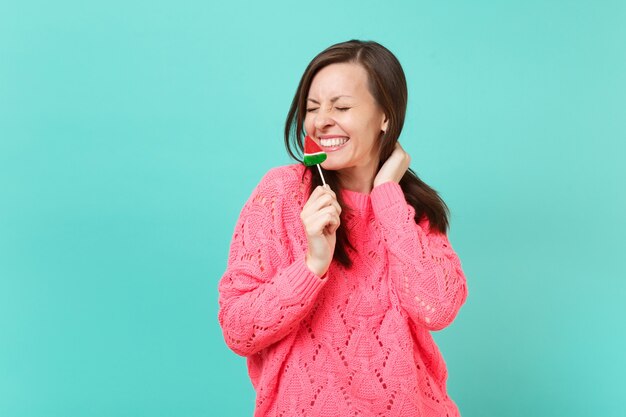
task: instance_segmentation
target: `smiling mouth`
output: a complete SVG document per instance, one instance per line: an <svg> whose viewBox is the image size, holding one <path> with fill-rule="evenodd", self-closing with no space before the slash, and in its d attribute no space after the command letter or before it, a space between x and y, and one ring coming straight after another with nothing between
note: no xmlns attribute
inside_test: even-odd
<svg viewBox="0 0 626 417"><path fill-rule="evenodd" d="M330 138L328 139L319 139L320 146L326 151L333 151L339 149L345 145L349 140L348 138Z"/></svg>

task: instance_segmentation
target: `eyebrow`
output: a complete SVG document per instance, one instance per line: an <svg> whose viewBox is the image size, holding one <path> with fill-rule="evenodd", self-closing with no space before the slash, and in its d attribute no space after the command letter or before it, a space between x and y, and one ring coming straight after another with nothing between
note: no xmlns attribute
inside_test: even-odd
<svg viewBox="0 0 626 417"><path fill-rule="evenodd" d="M348 97L352 98L352 96L346 95L338 95L340 96L336 96L332 98L331 97L331 102L333 103L339 99L339 98L344 97ZM316 100L311 98L308 98L307 101L311 101L317 104L321 104Z"/></svg>

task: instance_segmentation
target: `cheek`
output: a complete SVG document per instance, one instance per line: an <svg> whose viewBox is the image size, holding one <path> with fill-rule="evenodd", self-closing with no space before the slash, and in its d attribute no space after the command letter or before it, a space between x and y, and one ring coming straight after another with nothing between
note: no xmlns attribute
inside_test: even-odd
<svg viewBox="0 0 626 417"><path fill-rule="evenodd" d="M304 126L305 130L307 133L314 130L313 122L311 118L309 117L305 117L304 122Z"/></svg>

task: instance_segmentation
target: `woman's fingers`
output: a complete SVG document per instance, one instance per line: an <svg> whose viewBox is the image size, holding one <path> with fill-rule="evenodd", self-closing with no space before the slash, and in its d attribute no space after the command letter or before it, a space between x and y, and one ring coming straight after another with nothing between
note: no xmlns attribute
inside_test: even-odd
<svg viewBox="0 0 626 417"><path fill-rule="evenodd" d="M332 260L336 239L335 233L340 224L340 219L341 207L337 201L335 193L327 187L323 187L319 186L312 192L303 209L300 216L306 232L308 245L306 259L306 263L310 270L321 276L328 268Z"/></svg>
<svg viewBox="0 0 626 417"><path fill-rule="evenodd" d="M303 206L303 210L308 209L317 205L319 205L320 199L324 199L321 201L329 201L330 198L336 200L336 196L334 192L330 188L326 188L321 186L317 186L311 194L304 207Z"/></svg>
<svg viewBox="0 0 626 417"><path fill-rule="evenodd" d="M311 195L302 210L301 215L302 220L310 216L326 207L333 206L338 213L341 214L342 209L337 201L335 193L330 189L319 186L318 185Z"/></svg>
<svg viewBox="0 0 626 417"><path fill-rule="evenodd" d="M313 191L309 197L307 204L308 204L316 200L320 196L324 194L329 194L333 196L335 196L335 194L329 187L317 186ZM306 203L305 206L306 208Z"/></svg>
<svg viewBox="0 0 626 417"><path fill-rule="evenodd" d="M340 216L335 206L327 206L305 219L305 226L307 233L312 236L315 235L322 235L326 233L334 233L340 224Z"/></svg>
<svg viewBox="0 0 626 417"><path fill-rule="evenodd" d="M374 187L389 181L399 182L403 177L410 165L411 158L398 142L397 142L393 151L387 160L383 164L376 175L374 181Z"/></svg>
<svg viewBox="0 0 626 417"><path fill-rule="evenodd" d="M339 227L340 225L340 218L337 214L337 216L334 216L331 222L329 222L329 224L326 229L327 230L329 234L334 234Z"/></svg>

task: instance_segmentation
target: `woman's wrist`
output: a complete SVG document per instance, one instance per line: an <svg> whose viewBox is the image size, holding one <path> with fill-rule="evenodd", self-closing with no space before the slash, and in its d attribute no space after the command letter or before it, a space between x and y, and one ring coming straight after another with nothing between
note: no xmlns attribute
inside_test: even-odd
<svg viewBox="0 0 626 417"><path fill-rule="evenodd" d="M309 270L318 277L322 277L326 273L328 269L328 265L325 265L325 263L314 259L307 253L305 258L305 262Z"/></svg>

